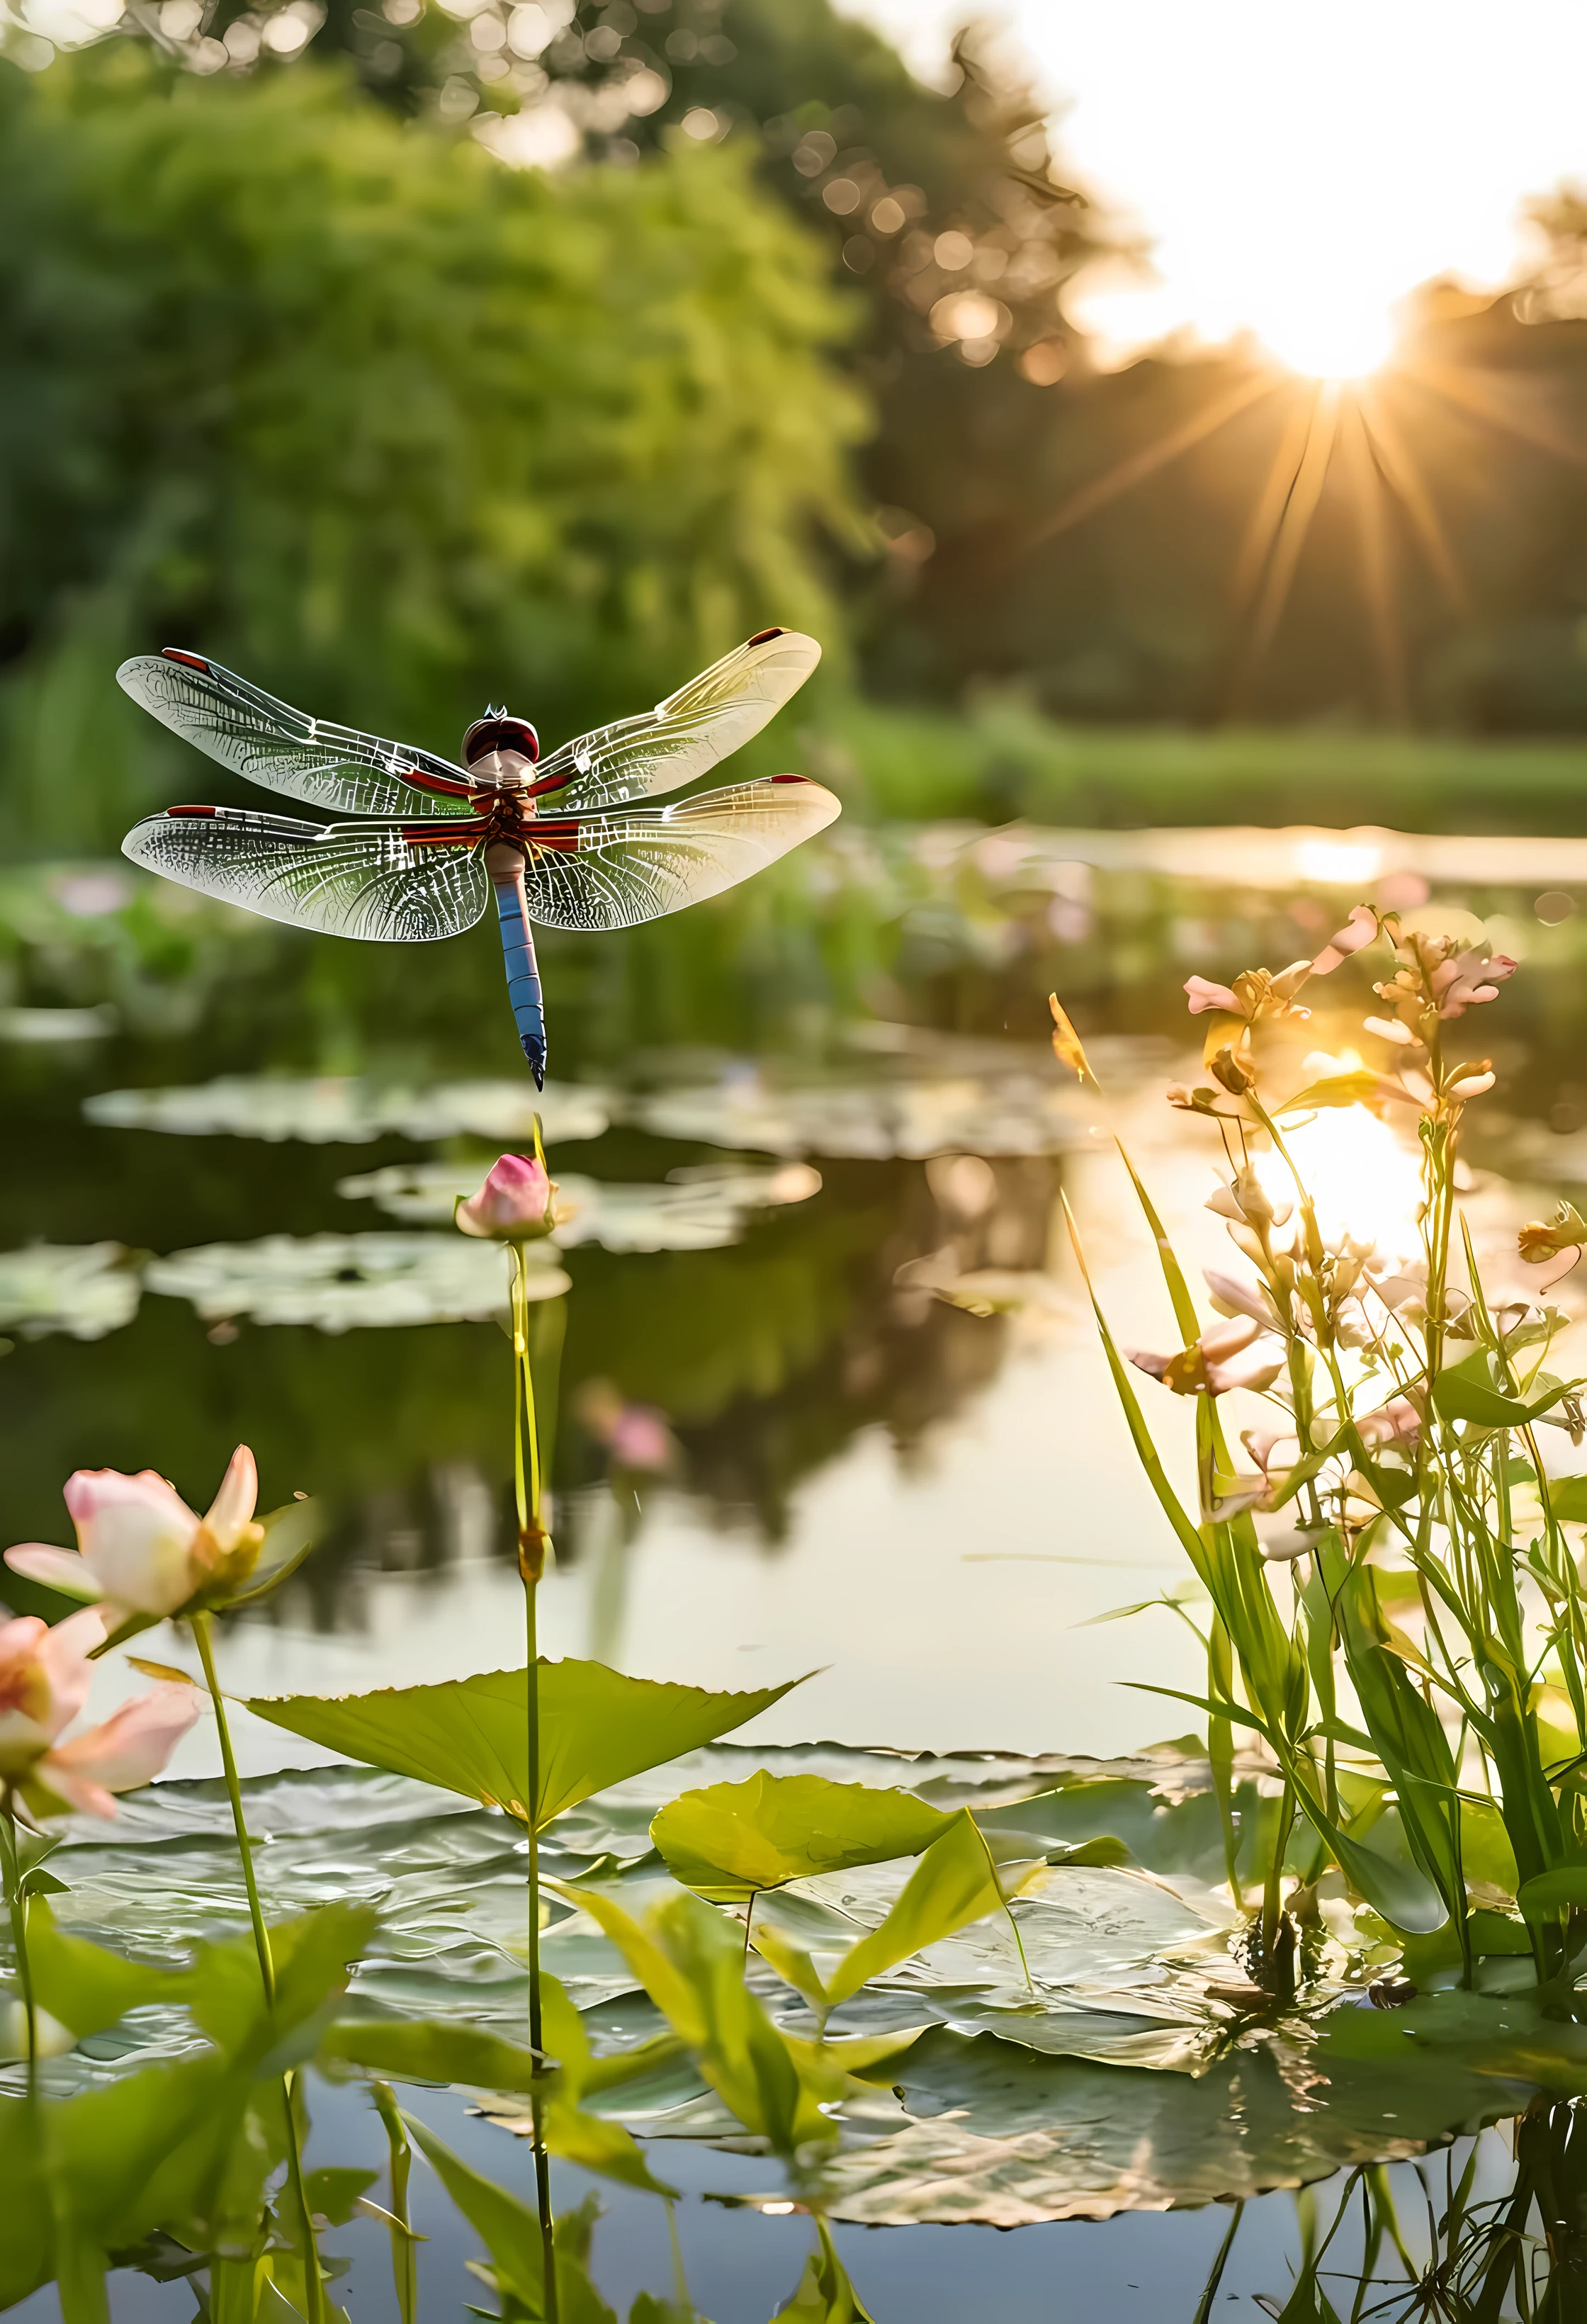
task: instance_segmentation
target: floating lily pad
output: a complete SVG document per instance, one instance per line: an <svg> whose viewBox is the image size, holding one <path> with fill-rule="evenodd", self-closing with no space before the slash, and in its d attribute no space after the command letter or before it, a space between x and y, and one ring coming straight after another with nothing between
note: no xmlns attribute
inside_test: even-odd
<svg viewBox="0 0 1587 2324"><path fill-rule="evenodd" d="M1032 1156L1062 1153L1087 1142L1093 1111L1038 1056L1029 1065L948 1076L890 1078L873 1074L863 1080L779 1086L754 1075L727 1078L714 1085L667 1091L632 1101L629 1116L654 1134L792 1157L808 1155L871 1159L928 1157L940 1153L968 1152L983 1156Z"/></svg>
<svg viewBox="0 0 1587 2324"><path fill-rule="evenodd" d="M834 2217L875 2226L965 2221L1010 2227L1041 2221L1204 2204L1309 2182L1361 2162L1407 2157L1452 2135L1520 2110L1531 2093L1527 2083L1500 2084L1447 2060L1413 2075L1389 2065L1343 2060L1324 2070L1309 2036L1281 2034L1241 2046L1198 2077L1023 2052L1001 2041L931 2033L886 2070L902 2090L900 2129L839 2155L823 2174L823 2195Z"/></svg>
<svg viewBox="0 0 1587 2324"><path fill-rule="evenodd" d="M139 1305L141 1286L138 1270L128 1251L117 1242L106 1241L85 1246L60 1246L40 1243L0 1256L0 1327L29 1340L60 1333L82 1340L98 1339L131 1322Z"/></svg>
<svg viewBox="0 0 1587 2324"><path fill-rule="evenodd" d="M252 1137L272 1142L365 1143L393 1134L423 1142L469 1135L504 1148L531 1148L536 1112L541 1116L547 1139L559 1143L597 1138L609 1127L613 1103L608 1094L595 1086L550 1084L538 1093L529 1079L443 1082L419 1088L358 1077L296 1078L268 1075L226 1076L196 1087L108 1092L85 1101L86 1117L101 1126L146 1129L179 1135Z"/></svg>
<svg viewBox="0 0 1587 2324"><path fill-rule="evenodd" d="M274 1236L246 1243L219 1243L179 1252L150 1263L145 1278L151 1290L189 1300L207 1321L245 1316L261 1324L307 1324L331 1333L361 1327L408 1326L449 1321L487 1320L506 1311L509 1299L508 1262L500 1246L459 1236L374 1232L355 1235ZM526 1285L531 1299L554 1298L570 1286L544 1245L531 1245Z"/></svg>
<svg viewBox="0 0 1587 2324"><path fill-rule="evenodd" d="M808 1166L795 1162L776 1169L681 1170L663 1184L625 1184L567 1174L559 1175L555 1243L566 1249L591 1241L614 1251L687 1250L725 1247L738 1240L752 1213L807 1200L820 1189L821 1176ZM412 1224L451 1219L457 1199L477 1192L489 1164L438 1162L392 1167L340 1181L337 1192L350 1199L370 1198L392 1217Z"/></svg>

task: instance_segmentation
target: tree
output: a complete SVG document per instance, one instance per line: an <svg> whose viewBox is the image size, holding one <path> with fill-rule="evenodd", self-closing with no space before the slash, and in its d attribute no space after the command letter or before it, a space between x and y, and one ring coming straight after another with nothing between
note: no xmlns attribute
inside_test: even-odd
<svg viewBox="0 0 1587 2324"><path fill-rule="evenodd" d="M819 538L853 532L843 458L863 410L826 360L848 327L811 239L755 190L746 154L688 145L624 171L517 172L432 124L402 124L349 88L346 69L321 65L206 85L124 42L27 77L0 63L0 292L9 326L0 354L0 682L13 830L52 845L107 843L191 761L119 701L111 678L123 651L187 641L325 714L448 749L487 697L503 693L554 736L645 706L736 639L773 619L835 635Z"/></svg>

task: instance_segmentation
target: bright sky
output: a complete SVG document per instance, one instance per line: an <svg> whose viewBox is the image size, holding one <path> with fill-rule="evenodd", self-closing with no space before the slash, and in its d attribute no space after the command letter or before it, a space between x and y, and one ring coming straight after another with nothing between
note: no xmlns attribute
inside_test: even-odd
<svg viewBox="0 0 1587 2324"><path fill-rule="evenodd" d="M1347 374L1370 368L1389 348L1394 304L1419 281L1450 272L1478 288L1501 285L1526 245L1519 216L1526 198L1570 179L1587 181L1587 0L1007 0L994 12L1034 64L1060 115L1059 142L1067 166L1143 227L1155 244L1156 284L1096 286L1071 305L1120 350L1187 327L1214 342L1245 327L1300 370ZM941 64L946 32L977 9L951 0L843 0L889 33L927 78Z"/></svg>

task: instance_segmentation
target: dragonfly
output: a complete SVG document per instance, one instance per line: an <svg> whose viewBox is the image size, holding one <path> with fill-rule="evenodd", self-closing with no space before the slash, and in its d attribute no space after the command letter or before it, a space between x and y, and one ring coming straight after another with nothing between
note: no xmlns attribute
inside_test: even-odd
<svg viewBox="0 0 1587 2324"><path fill-rule="evenodd" d="M656 706L563 743L542 761L534 724L494 705L466 731L458 761L305 715L206 657L174 647L125 661L116 674L123 689L169 728L245 779L311 807L364 819L323 823L226 806L175 806L139 821L122 844L126 856L168 879L281 922L367 941L431 941L462 933L484 917L494 890L511 1002L522 1050L541 1089L548 1058L544 1001L531 926L588 932L624 928L678 910L738 884L834 821L841 804L824 786L795 773L764 777L658 806L637 803L683 787L740 748L783 706L819 661L820 646L799 632L761 630Z"/></svg>

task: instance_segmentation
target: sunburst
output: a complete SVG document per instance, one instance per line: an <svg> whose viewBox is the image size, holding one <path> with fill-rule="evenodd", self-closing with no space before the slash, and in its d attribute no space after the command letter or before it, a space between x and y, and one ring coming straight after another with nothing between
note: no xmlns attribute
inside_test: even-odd
<svg viewBox="0 0 1587 2324"><path fill-rule="evenodd" d="M1227 584L1235 636L1224 708L1239 715L1280 628L1325 493L1347 508L1353 524L1356 559L1383 710L1394 724L1406 721L1410 705L1399 583L1407 549L1426 567L1451 613L1464 621L1473 613L1473 595L1438 504L1432 421L1455 420L1573 466L1587 467L1587 443L1577 441L1527 404L1517 382L1491 370L1459 365L1413 346L1401 346L1379 368L1357 375L1306 375L1261 356L1232 385L1223 384L1190 417L1094 476L1030 528L1019 545L1026 554L1078 526L1223 433L1283 413L1276 442L1265 466L1257 464L1257 485Z"/></svg>

